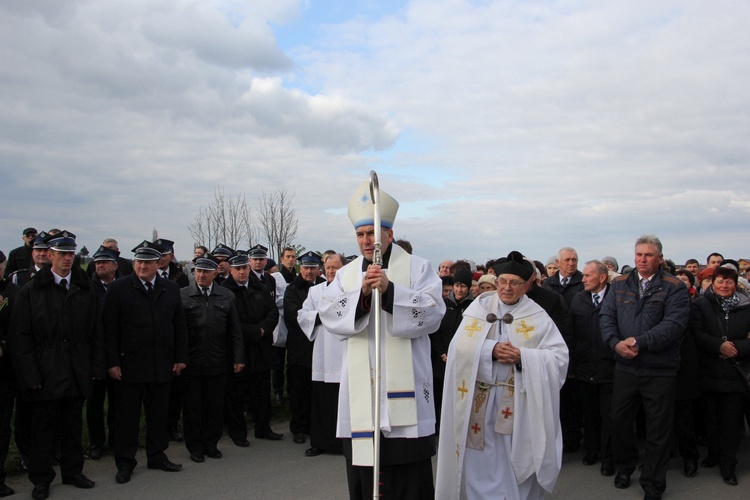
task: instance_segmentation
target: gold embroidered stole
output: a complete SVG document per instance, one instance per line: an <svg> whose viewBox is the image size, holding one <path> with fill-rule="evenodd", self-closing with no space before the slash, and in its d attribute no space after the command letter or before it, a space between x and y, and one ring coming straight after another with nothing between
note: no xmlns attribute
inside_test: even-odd
<svg viewBox="0 0 750 500"><path fill-rule="evenodd" d="M374 432L379 432L373 423L374 407L373 396L379 404L382 395L373 395L374 377L374 368L370 367L369 346L369 327L347 339L347 358L353 466L373 466L373 444ZM386 405L390 426L408 426L417 424L417 410L411 340L407 338L393 337L388 319L389 315L384 311L371 311L370 314L381 314L380 326L386 330L384 335L385 365L380 367L385 373ZM386 272L390 281L406 288L411 287L411 257L397 245L392 245L389 267ZM349 292L361 287L363 277L361 257L343 271L342 283L345 292Z"/></svg>

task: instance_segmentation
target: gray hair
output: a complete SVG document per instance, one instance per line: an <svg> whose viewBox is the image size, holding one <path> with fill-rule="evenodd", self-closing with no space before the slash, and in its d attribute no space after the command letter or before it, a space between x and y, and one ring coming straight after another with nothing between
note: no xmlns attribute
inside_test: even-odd
<svg viewBox="0 0 750 500"><path fill-rule="evenodd" d="M577 252L574 248L570 247L564 247L560 249L557 254L557 259L560 260L561 260L562 251L563 252L571 252L576 254L576 258L578 256Z"/></svg>
<svg viewBox="0 0 750 500"><path fill-rule="evenodd" d="M614 257L610 256L605 256L605 257L601 259L601 262L605 264L609 263L613 265L615 267L615 271L619 271L619 266L617 261ZM595 261L591 261L589 262L593 262Z"/></svg>
<svg viewBox="0 0 750 500"><path fill-rule="evenodd" d="M595 265L596 272L600 275L608 275L609 271L605 264L601 261L597 260L593 260L586 262L587 266L591 264Z"/></svg>
<svg viewBox="0 0 750 500"><path fill-rule="evenodd" d="M648 235L643 235L636 240L635 247L642 245L650 245L656 247L659 255L662 256L663 254L663 247L661 242L657 236L646 234Z"/></svg>

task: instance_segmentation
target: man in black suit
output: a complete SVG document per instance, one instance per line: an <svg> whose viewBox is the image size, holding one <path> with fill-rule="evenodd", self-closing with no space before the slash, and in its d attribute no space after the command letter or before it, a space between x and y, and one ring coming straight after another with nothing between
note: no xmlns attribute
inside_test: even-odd
<svg viewBox="0 0 750 500"><path fill-rule="evenodd" d="M183 466L170 462L164 452L168 446L167 412L172 376L180 374L185 367L188 357L187 333L179 287L176 283L157 276L158 262L161 256L161 246L144 240L134 251L134 274L115 281L109 288L104 303L104 319L109 375L120 382L120 397L117 408L114 451L117 468L116 480L119 484L128 482L137 463L135 457L138 446L139 425L142 404L145 412L147 427L146 445L149 468L173 472L181 470Z"/></svg>
<svg viewBox="0 0 750 500"><path fill-rule="evenodd" d="M37 229L29 227L23 230L22 237L24 245L11 250L8 256L6 267L6 273L9 275L19 270L31 268L32 262L31 254L34 240L37 236Z"/></svg>

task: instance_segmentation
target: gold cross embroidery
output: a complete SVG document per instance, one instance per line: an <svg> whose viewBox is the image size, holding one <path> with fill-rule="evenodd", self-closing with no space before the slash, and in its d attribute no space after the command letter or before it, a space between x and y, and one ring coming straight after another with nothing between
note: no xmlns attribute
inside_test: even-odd
<svg viewBox="0 0 750 500"><path fill-rule="evenodd" d="M461 392L461 399L463 400L465 395L468 393L469 389L466 387L465 380L462 380L462 386L456 389L460 392Z"/></svg>
<svg viewBox="0 0 750 500"><path fill-rule="evenodd" d="M478 325L478 321L474 318L473 322L465 327L465 331L469 331L469 337L473 337L474 333L483 330L481 329L483 328Z"/></svg>
<svg viewBox="0 0 750 500"><path fill-rule="evenodd" d="M520 327L517 327L516 330L519 333L523 334L523 335L525 339L529 339L529 332L531 332L535 330L534 326L527 326L525 321L521 321L520 323Z"/></svg>

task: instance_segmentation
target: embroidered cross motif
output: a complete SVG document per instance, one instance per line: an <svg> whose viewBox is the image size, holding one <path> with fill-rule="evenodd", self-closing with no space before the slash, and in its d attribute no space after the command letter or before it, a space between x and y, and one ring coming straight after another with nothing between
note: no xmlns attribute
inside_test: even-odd
<svg viewBox="0 0 750 500"><path fill-rule="evenodd" d="M475 424L470 428L473 430L474 434L478 434L482 429L477 423L473 423Z"/></svg>
<svg viewBox="0 0 750 500"><path fill-rule="evenodd" d="M463 400L465 395L468 393L469 389L466 387L465 380L462 380L462 386L456 389L461 393L461 399Z"/></svg>
<svg viewBox="0 0 750 500"><path fill-rule="evenodd" d="M507 407L501 411L501 414L505 417L503 418L507 419L514 414L513 413L510 409L511 408Z"/></svg>
<svg viewBox="0 0 750 500"><path fill-rule="evenodd" d="M482 330L482 329L478 324L478 320L474 319L473 322L465 327L465 331L469 331L469 337L473 337L473 334Z"/></svg>
<svg viewBox="0 0 750 500"><path fill-rule="evenodd" d="M508 387L509 397L513 397L514 395L514 377L511 377L508 383L509 384Z"/></svg>
<svg viewBox="0 0 750 500"><path fill-rule="evenodd" d="M519 333L523 334L523 335L525 339L529 339L529 333L535 330L534 326L527 326L525 321L521 321L520 323L520 327L517 327L516 330Z"/></svg>

